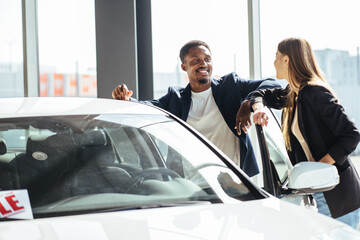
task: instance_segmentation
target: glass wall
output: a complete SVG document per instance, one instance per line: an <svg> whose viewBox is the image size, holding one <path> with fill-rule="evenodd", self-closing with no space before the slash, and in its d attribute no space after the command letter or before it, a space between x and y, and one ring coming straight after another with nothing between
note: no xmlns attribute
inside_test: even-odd
<svg viewBox="0 0 360 240"><path fill-rule="evenodd" d="M21 0L0 0L0 97L19 97L24 95L24 80L23 67L22 22Z"/></svg>
<svg viewBox="0 0 360 240"><path fill-rule="evenodd" d="M94 0L38 0L38 21L39 43L40 84L40 96L85 96L96 97L97 93L96 62L95 20Z"/></svg>
<svg viewBox="0 0 360 240"><path fill-rule="evenodd" d="M240 76L244 78L249 78L249 63L248 36L247 1L229 0L179 0L175 1L163 0L154 0L152 3L152 27L153 49L154 83L154 97L158 98L166 93L168 86L185 86L188 82L186 74L181 69L181 65L179 57L179 49L187 42L195 39L205 41L211 47L213 62L213 77L220 77L226 74L234 71Z"/></svg>
<svg viewBox="0 0 360 240"><path fill-rule="evenodd" d="M263 77L275 77L275 69L273 64L278 43L283 39L289 37L301 37L307 39L313 47L318 62L328 81L336 93L350 118L355 122L358 128L360 128L360 112L357 97L360 91L360 59L359 55L360 39L360 31L358 31L360 19L359 11L360 7L360 1L356 0L328 1L330 0L301 0L297 1L279 0L262 0L260 1L262 68ZM360 146L355 154L360 155Z"/></svg>

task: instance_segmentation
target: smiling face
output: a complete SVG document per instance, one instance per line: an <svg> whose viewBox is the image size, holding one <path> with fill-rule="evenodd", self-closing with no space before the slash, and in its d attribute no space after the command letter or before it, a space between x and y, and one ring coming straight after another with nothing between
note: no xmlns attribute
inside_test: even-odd
<svg viewBox="0 0 360 240"><path fill-rule="evenodd" d="M195 46L189 49L189 53L185 56L184 61L181 66L182 70L186 71L189 79L192 91L197 92L201 92L208 89L211 85L212 63L211 54L209 50L204 46Z"/></svg>

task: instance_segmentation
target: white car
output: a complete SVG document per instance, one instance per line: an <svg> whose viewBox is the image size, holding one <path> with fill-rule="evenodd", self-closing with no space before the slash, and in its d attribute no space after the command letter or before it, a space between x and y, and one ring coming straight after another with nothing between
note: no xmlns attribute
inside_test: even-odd
<svg viewBox="0 0 360 240"><path fill-rule="evenodd" d="M262 156L263 170L271 162L275 162L275 168L283 169L280 181L276 180L280 173L276 170L264 174L264 190L259 187L211 143L182 121L163 110L139 103L93 98L0 98L0 219L0 239L203 239L360 239L359 232L342 223L295 204L278 199L297 196L303 199L304 193L310 193L334 187L339 179L331 165L317 164L309 179L308 164L287 168L269 156ZM254 147L270 152L263 134L258 128L259 144L253 140ZM326 174L322 179L311 178L319 174Z"/></svg>

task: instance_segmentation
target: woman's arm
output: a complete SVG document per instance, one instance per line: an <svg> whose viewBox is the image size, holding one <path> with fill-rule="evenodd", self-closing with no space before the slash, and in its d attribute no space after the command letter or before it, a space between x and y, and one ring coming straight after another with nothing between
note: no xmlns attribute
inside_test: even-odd
<svg viewBox="0 0 360 240"><path fill-rule="evenodd" d="M285 106L287 101L288 95L290 89L288 85L284 90L284 88L280 88L264 89L258 90L252 93L250 100L251 104L251 108L255 103L261 103L265 106L269 107L270 108L281 109Z"/></svg>
<svg viewBox="0 0 360 240"><path fill-rule="evenodd" d="M346 114L342 105L338 101L336 97L327 88L320 86L307 86L302 98L309 107L313 108L314 112L322 122L322 124L326 125L328 129L330 129L336 140L329 149L328 152L320 161L328 161L332 162L332 160L342 165L347 156L355 150L360 140L360 134L354 123L349 118Z"/></svg>

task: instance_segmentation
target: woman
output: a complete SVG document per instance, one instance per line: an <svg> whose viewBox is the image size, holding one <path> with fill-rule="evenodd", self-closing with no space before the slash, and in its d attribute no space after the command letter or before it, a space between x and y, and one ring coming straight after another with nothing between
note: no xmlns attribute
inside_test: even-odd
<svg viewBox="0 0 360 240"><path fill-rule="evenodd" d="M253 112L253 123L267 126L267 117L263 110L264 105L272 108L283 109L282 116L282 131L289 156L293 164L303 161L315 161L335 165L340 175L340 183L332 190L322 193L316 193L314 196L318 204L319 212L333 217L356 228L360 218L360 179L348 155L355 150L360 139L359 131L345 113L334 93L323 77L317 65L312 48L306 40L297 38L288 38L279 43L274 63L277 79L287 79L288 85L285 89L279 88L275 89L259 90L253 94L250 102Z"/></svg>

